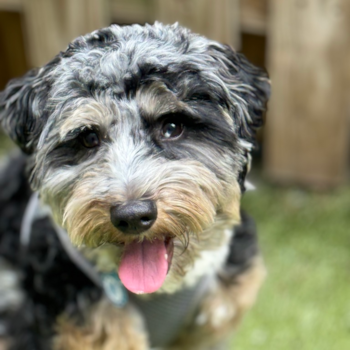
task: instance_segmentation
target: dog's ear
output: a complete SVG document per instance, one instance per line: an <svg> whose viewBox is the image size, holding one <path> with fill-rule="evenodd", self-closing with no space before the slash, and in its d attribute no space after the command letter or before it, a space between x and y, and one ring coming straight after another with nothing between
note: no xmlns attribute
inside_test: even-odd
<svg viewBox="0 0 350 350"><path fill-rule="evenodd" d="M44 124L43 112L46 104L50 88L50 84L47 75L49 68L47 65L46 67L32 70L22 77L11 80L7 85L4 91L0 92L0 118L1 126L14 142L17 143L24 152L30 154L34 150Z"/></svg>
<svg viewBox="0 0 350 350"><path fill-rule="evenodd" d="M211 48L212 57L218 62L219 74L228 89L230 97L230 103L233 115L238 124L239 137L251 142L255 140L256 129L262 125L262 117L266 107L267 101L270 95L270 83L267 72L253 65L246 59L244 55L236 52L229 45L213 45Z"/></svg>

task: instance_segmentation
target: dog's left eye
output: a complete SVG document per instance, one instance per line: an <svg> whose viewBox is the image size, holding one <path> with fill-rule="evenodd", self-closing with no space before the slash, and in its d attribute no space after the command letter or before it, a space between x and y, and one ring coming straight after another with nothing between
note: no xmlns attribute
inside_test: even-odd
<svg viewBox="0 0 350 350"><path fill-rule="evenodd" d="M182 134L184 127L185 126L181 123L172 121L170 122L168 122L164 123L164 124L161 131L162 138L167 140L172 139L178 138Z"/></svg>
<svg viewBox="0 0 350 350"><path fill-rule="evenodd" d="M88 148L92 148L96 147L100 145L100 140L99 136L97 132L92 130L88 130L80 135L80 140L84 147Z"/></svg>

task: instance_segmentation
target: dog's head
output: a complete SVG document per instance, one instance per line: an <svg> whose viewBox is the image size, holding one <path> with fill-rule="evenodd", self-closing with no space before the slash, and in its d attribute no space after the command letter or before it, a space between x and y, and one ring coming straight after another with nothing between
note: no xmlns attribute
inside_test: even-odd
<svg viewBox="0 0 350 350"><path fill-rule="evenodd" d="M164 290L173 290L187 279L194 264L205 259L205 251L220 252L205 268L222 263L225 255L221 249L227 242L231 226L239 220L239 202L248 155L269 94L269 82L266 74L249 63L245 58L228 47L194 34L181 27L156 24L152 26L109 27L77 39L45 66L31 71L22 78L11 81L0 96L0 118L4 129L23 151L31 155L32 167L30 181L33 189L39 192L43 202L51 207L54 220L65 229L74 245L100 251L107 247L110 259L118 268L123 283L133 292L152 292L161 288L168 272Z"/></svg>

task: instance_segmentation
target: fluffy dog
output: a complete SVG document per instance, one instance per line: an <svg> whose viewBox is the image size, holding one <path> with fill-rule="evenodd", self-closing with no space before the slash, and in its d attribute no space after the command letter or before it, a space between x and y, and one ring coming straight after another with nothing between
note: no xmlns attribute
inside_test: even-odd
<svg viewBox="0 0 350 350"><path fill-rule="evenodd" d="M264 270L256 245L256 238L247 218L243 215L243 225L232 228L241 221L240 202L256 130L260 126L269 92L269 81L266 74L230 48L195 34L177 25L112 26L78 38L46 65L10 82L0 96L0 117L3 128L27 156L13 156L1 179L1 236L0 287L3 343L10 349L101 350L137 350L154 348L177 349L218 349L224 346L226 336L237 324L247 308L252 305L264 275ZM36 205L31 191L38 194L41 205ZM31 189L26 184L27 173Z"/></svg>

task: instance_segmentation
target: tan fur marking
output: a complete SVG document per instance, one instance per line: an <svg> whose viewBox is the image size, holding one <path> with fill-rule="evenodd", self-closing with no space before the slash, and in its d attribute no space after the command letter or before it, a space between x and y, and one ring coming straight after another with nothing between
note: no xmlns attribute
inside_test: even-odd
<svg viewBox="0 0 350 350"><path fill-rule="evenodd" d="M236 284L229 287L230 292L229 293L233 295L235 302L237 306L237 314L235 324L238 324L241 318L247 310L249 310L255 303L261 286L267 274L265 266L261 257L257 257L253 262L251 268L244 273L238 276Z"/></svg>
<svg viewBox="0 0 350 350"><path fill-rule="evenodd" d="M93 307L85 319L83 325L79 325L76 321L69 319L63 314L57 322L57 335L53 342L53 350L144 350L148 349L146 334L143 329L141 320L134 310L130 306L123 309L119 309L113 306L108 302L104 300Z"/></svg>
<svg viewBox="0 0 350 350"><path fill-rule="evenodd" d="M150 85L141 87L137 92L136 97L137 102L142 114L148 116L155 117L169 113L175 112L181 109L183 110L186 106L183 102L179 101L175 95L167 88L163 82L155 82Z"/></svg>
<svg viewBox="0 0 350 350"><path fill-rule="evenodd" d="M86 126L99 126L105 130L106 130L112 121L114 115L119 112L114 108L111 110L101 103L94 100L87 100L83 105L79 107L70 114L64 121L60 128L60 134L61 140L71 131L78 128ZM114 105L110 104L111 108Z"/></svg>
<svg viewBox="0 0 350 350"><path fill-rule="evenodd" d="M261 257L255 257L250 268L232 280L218 281L204 299L198 312L192 323L186 329L170 349L173 350L191 350L216 349L216 344L220 344L233 330L236 330L244 315L253 305L256 300L258 292L266 275L266 271Z"/></svg>
<svg viewBox="0 0 350 350"><path fill-rule="evenodd" d="M224 203L222 206L222 211L228 218L236 220L236 222L240 222L240 205L241 193L240 188L238 182L235 180L225 188L225 198Z"/></svg>

